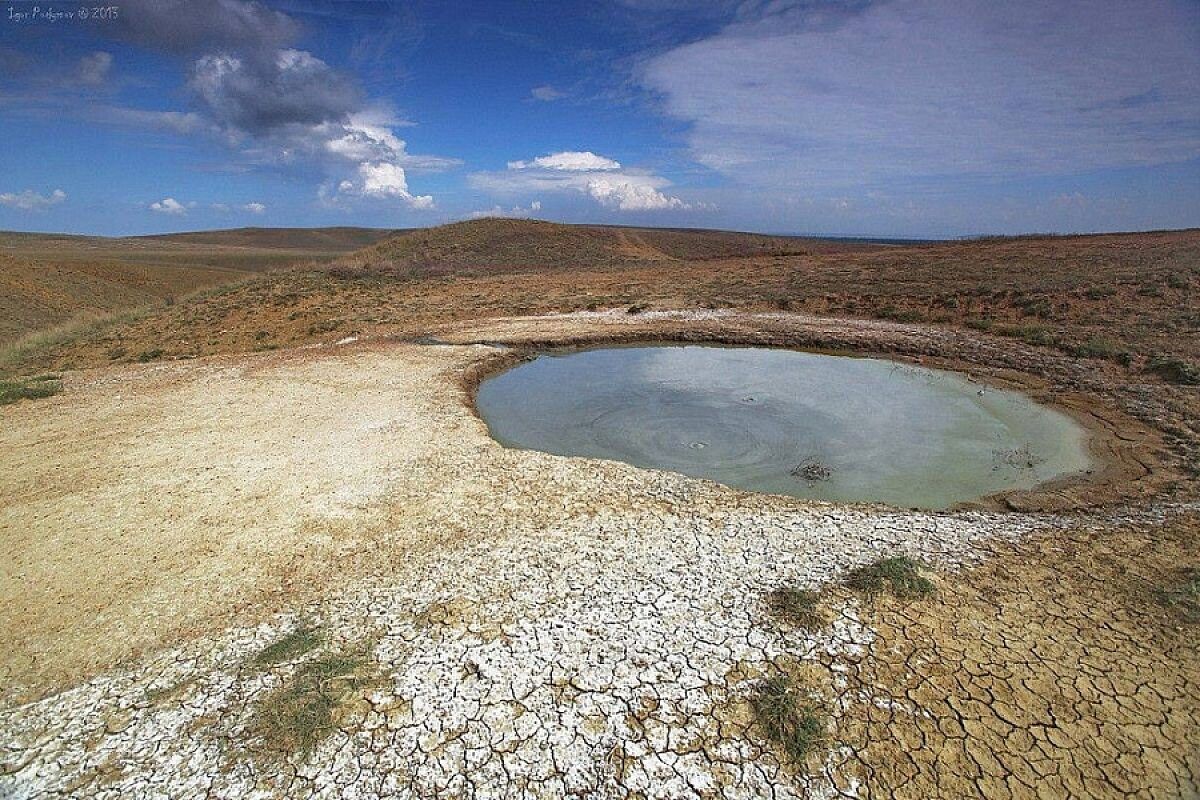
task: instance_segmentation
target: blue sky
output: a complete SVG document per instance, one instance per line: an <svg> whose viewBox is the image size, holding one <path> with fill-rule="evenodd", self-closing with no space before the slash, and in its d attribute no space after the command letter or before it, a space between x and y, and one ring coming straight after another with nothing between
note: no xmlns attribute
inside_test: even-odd
<svg viewBox="0 0 1200 800"><path fill-rule="evenodd" d="M1200 2L1185 0L1102 1L866 0L483 2L116 0L115 14L81 19L78 5L12 0L0 7L0 229L120 234L244 226L421 226L492 213L580 222L731 228L779 232L921 237L1040 231L1132 230L1200 226Z"/></svg>

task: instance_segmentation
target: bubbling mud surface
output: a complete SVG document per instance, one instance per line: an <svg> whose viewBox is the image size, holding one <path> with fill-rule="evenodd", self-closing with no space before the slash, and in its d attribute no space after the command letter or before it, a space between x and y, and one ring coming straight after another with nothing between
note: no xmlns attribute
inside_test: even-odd
<svg viewBox="0 0 1200 800"><path fill-rule="evenodd" d="M504 445L561 455L609 459L714 480L736 488L838 502L882 502L904 507L942 509L1004 491L1027 488L1090 469L1086 432L1074 420L1021 394L980 385L961 375L877 359L843 357L778 349L690 346L617 347L543 355L483 382L476 405L493 436Z"/></svg>

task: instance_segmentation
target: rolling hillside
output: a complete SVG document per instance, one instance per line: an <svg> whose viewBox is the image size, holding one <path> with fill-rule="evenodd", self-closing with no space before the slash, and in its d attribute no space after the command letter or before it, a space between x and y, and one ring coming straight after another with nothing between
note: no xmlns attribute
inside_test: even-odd
<svg viewBox="0 0 1200 800"><path fill-rule="evenodd" d="M303 263L327 261L391 235L394 231L358 228L292 229L245 229L120 238L0 232L0 342L11 342L26 334L71 322L174 300L196 290L237 280L251 273Z"/></svg>
<svg viewBox="0 0 1200 800"><path fill-rule="evenodd" d="M246 277L239 283L154 310L133 321L74 332L0 357L0 371L29 373L112 363L291 347L349 336L423 336L457 321L512 315L604 309L742 309L874 318L971 328L1137 368L1157 364L1190 381L1200 359L1195 293L1200 281L1200 230L889 245L702 231L665 231L488 219L404 232L332 260ZM224 277L175 272L180 283ZM34 305L14 304L17 314Z"/></svg>
<svg viewBox="0 0 1200 800"><path fill-rule="evenodd" d="M106 261L73 261L37 260L0 253L0 342L13 340L28 332L47 328L77 317L108 314L158 302L164 302L204 287L236 280L245 273L236 270L201 267L152 265Z"/></svg>
<svg viewBox="0 0 1200 800"><path fill-rule="evenodd" d="M372 271L409 272L424 274L489 273L566 268L582 269L682 261L708 261L713 259L777 255L798 255L866 249L872 246L827 240L708 230L636 228L610 226L568 225L532 220L486 218L429 228L404 231L339 260L336 264L345 270L364 269Z"/></svg>

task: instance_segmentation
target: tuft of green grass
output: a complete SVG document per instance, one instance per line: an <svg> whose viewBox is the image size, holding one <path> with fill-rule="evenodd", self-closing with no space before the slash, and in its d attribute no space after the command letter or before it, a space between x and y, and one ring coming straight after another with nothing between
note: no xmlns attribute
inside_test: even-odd
<svg viewBox="0 0 1200 800"><path fill-rule="evenodd" d="M281 662L293 660L317 647L321 642L320 632L306 626L301 626L296 630L284 636L267 646L253 659L253 663L260 666L273 665Z"/></svg>
<svg viewBox="0 0 1200 800"><path fill-rule="evenodd" d="M1168 382L1183 385L1200 385L1200 365L1179 358L1164 356L1156 356L1147 363L1145 371L1155 374Z"/></svg>
<svg viewBox="0 0 1200 800"><path fill-rule="evenodd" d="M1030 316L1042 318L1050 318L1053 314L1053 306L1047 299L1036 297L1028 297L1019 299L1014 301L1014 305L1019 308L1024 316Z"/></svg>
<svg viewBox="0 0 1200 800"><path fill-rule="evenodd" d="M1161 605L1178 611L1187 622L1200 622L1200 567L1186 567L1177 571L1178 578L1168 587L1155 589L1154 594L1155 598Z"/></svg>
<svg viewBox="0 0 1200 800"><path fill-rule="evenodd" d="M767 593L766 600L769 610L775 617L788 624L807 630L816 630L825 626L827 620L818 607L819 593L812 591L786 587L780 587Z"/></svg>
<svg viewBox="0 0 1200 800"><path fill-rule="evenodd" d="M886 305L878 310L877 316L883 319L905 323L909 323L921 321L925 318L923 313L915 309L905 308L898 308L893 305Z"/></svg>
<svg viewBox="0 0 1200 800"><path fill-rule="evenodd" d="M66 322L52 328L32 332L9 344L0 345L0 374L11 374L23 369L37 369L36 364L48 362L54 352L85 339L97 336L114 327L133 322L147 314L147 310L138 309L105 315L90 315Z"/></svg>
<svg viewBox="0 0 1200 800"><path fill-rule="evenodd" d="M42 375L30 378L9 380L0 380L0 405L12 404L24 399L38 399L52 396L62 391L62 384L57 375Z"/></svg>
<svg viewBox="0 0 1200 800"><path fill-rule="evenodd" d="M159 348L155 348L139 353L136 358L136 361L140 363L146 363L160 359L165 352Z"/></svg>
<svg viewBox="0 0 1200 800"><path fill-rule="evenodd" d="M769 740L781 749L793 763L802 763L808 755L825 742L825 722L818 706L794 679L786 675L775 675L762 680L756 687L749 699L755 719Z"/></svg>
<svg viewBox="0 0 1200 800"><path fill-rule="evenodd" d="M328 654L300 666L290 680L267 696L256 710L251 727L269 751L285 758L294 753L306 758L320 742L335 729L344 710L355 694L360 692L371 682L363 673L367 658L360 654Z"/></svg>
<svg viewBox="0 0 1200 800"><path fill-rule="evenodd" d="M1080 357L1110 359L1118 357L1123 351L1119 344L1112 339L1102 336L1093 336L1081 344L1077 345L1073 349L1074 354Z"/></svg>
<svg viewBox="0 0 1200 800"><path fill-rule="evenodd" d="M844 578L844 585L853 590L872 596L888 591L898 598L907 600L924 598L934 593L935 587L931 581L920 574L920 563L906 556L894 556L854 569Z"/></svg>

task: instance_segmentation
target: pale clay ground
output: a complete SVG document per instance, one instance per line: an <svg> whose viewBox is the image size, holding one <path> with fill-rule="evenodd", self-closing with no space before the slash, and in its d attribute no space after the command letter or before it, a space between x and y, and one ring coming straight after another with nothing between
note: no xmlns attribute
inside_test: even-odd
<svg viewBox="0 0 1200 800"><path fill-rule="evenodd" d="M815 504L738 492L705 482L626 466L502 449L469 410L459 376L495 349L484 345L407 345L348 342L339 347L114 369L70 376L63 396L0 410L0 578L17 601L0 608L4 700L0 701L0 797L561 797L771 797L856 795L861 785L836 747L807 775L788 768L747 729L740 703L760 674L781 657L837 663L861 658L874 636L852 599L841 602L831 627L811 635L767 622L761 594L781 584L818 587L881 555L905 552L946 570L977 561L987 544L1064 524L1068 516L973 513L934 514ZM323 652L366 646L377 680L339 730L289 765L259 757L248 726L261 699L294 671L297 663L255 667L254 654L303 622L324 631ZM841 705L890 703L885 693L851 692L838 697Z"/></svg>

